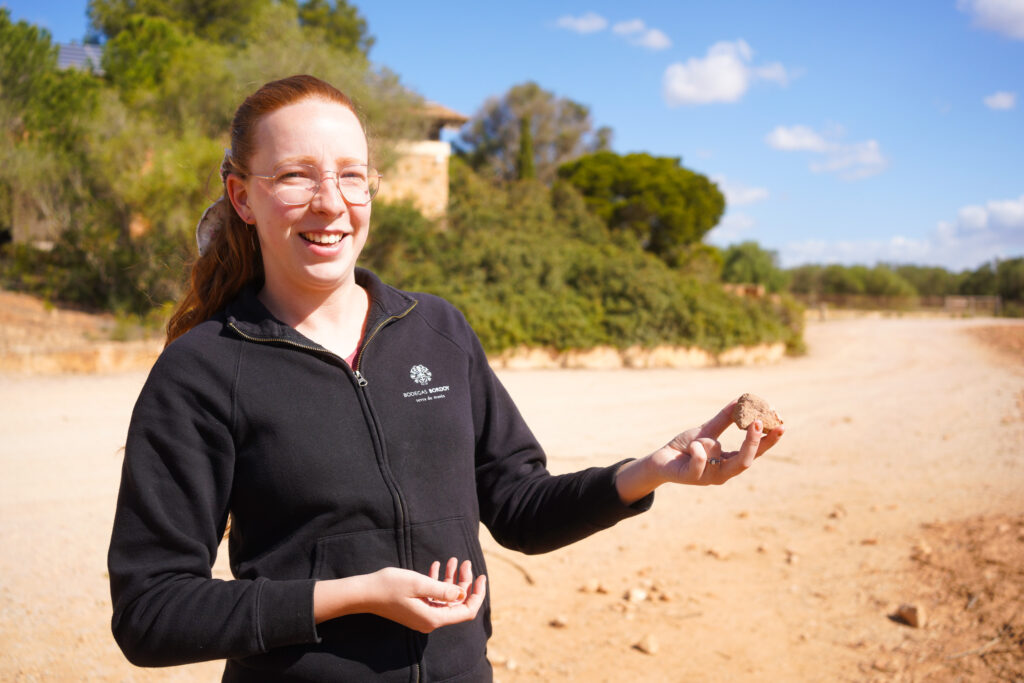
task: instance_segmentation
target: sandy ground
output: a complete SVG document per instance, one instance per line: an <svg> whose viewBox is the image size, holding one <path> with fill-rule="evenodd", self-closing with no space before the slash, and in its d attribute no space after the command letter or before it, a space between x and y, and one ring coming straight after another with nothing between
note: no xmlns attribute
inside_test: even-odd
<svg viewBox="0 0 1024 683"><path fill-rule="evenodd" d="M500 548L483 531L494 611L491 656L498 681L871 680L1024 680L1024 385L1023 325L1003 321L866 317L809 324L807 355L764 367L626 371L509 371L500 374L550 454L550 469L561 472L645 454L747 390L770 398L790 429L782 443L742 476L722 488L662 488L651 511L561 551L528 558ZM109 603L105 559L126 426L145 372L0 376L0 681L219 681L220 663L156 670L138 670L123 660L109 633ZM914 604L926 620L914 629L893 616L902 603ZM994 349L977 330L991 326L1018 347L1011 351ZM733 428L722 437L728 448L738 447L741 433ZM215 573L226 577L222 556Z"/></svg>

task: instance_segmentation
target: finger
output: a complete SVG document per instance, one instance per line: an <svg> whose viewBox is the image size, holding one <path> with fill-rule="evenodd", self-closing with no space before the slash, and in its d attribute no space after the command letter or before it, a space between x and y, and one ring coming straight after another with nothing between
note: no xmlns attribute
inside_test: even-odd
<svg viewBox="0 0 1024 683"><path fill-rule="evenodd" d="M447 582L435 580L425 580L417 587L416 596L422 599L428 604L432 606L445 606L464 601L466 597L466 593L465 589Z"/></svg>
<svg viewBox="0 0 1024 683"><path fill-rule="evenodd" d="M735 399L728 404L716 415L710 420L702 425L700 429L699 437L707 437L717 439L732 423L732 412L736 403Z"/></svg>
<svg viewBox="0 0 1024 683"><path fill-rule="evenodd" d="M434 561L431 565L428 574L429 578L434 580L438 580L440 565L439 561Z"/></svg>
<svg viewBox="0 0 1024 683"><path fill-rule="evenodd" d="M735 459L742 470L751 466L758 453L759 446L762 440L762 421L756 420L747 427L746 436L738 452L738 457Z"/></svg>
<svg viewBox="0 0 1024 683"><path fill-rule="evenodd" d="M462 564L460 568L458 585L468 592L471 584L473 583L472 565L470 560L465 560Z"/></svg>
<svg viewBox="0 0 1024 683"><path fill-rule="evenodd" d="M447 562L444 581L448 583L453 583L458 565L458 559L452 556Z"/></svg>
<svg viewBox="0 0 1024 683"><path fill-rule="evenodd" d="M755 457L759 457L765 452L776 444L782 437L785 432L785 426L779 426L763 436L758 447L757 453Z"/></svg>
<svg viewBox="0 0 1024 683"><path fill-rule="evenodd" d="M722 451L721 443L715 439L707 438L700 438L698 440L702 445L709 460L712 459L716 459L721 457Z"/></svg>
<svg viewBox="0 0 1024 683"><path fill-rule="evenodd" d="M688 467L690 476L694 482L698 480L702 477L707 465L707 454L703 446L699 440L695 440L689 445L688 450L691 457Z"/></svg>
<svg viewBox="0 0 1024 683"><path fill-rule="evenodd" d="M473 585L472 590L466 599L465 604L474 618L484 601L486 594L486 575L479 575Z"/></svg>

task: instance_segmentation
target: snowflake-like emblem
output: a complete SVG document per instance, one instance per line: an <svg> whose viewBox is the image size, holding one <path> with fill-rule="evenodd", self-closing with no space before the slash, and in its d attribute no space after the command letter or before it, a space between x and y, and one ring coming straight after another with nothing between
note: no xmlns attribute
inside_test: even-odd
<svg viewBox="0 0 1024 683"><path fill-rule="evenodd" d="M428 368L422 365L414 365L410 371L410 376L412 380L421 385L427 385L431 380L432 374Z"/></svg>

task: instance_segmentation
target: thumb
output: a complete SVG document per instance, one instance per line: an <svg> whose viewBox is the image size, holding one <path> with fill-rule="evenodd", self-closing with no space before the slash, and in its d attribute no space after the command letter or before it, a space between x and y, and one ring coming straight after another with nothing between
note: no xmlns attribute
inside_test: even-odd
<svg viewBox="0 0 1024 683"><path fill-rule="evenodd" d="M431 581L429 585L424 586L424 593L422 597L438 602L453 603L461 602L465 600L466 596L465 590L459 586L450 583L439 581Z"/></svg>

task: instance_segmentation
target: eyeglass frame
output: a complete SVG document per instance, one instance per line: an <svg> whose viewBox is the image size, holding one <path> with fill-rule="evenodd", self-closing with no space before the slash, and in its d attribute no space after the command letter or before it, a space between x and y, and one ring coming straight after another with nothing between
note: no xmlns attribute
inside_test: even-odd
<svg viewBox="0 0 1024 683"><path fill-rule="evenodd" d="M348 204L354 206L365 206L371 203L373 199L379 191L383 175L378 172L376 168L368 164L348 164L335 171L323 171L311 164L297 163L290 166L308 168L316 172L318 178L314 192L307 201L297 204L291 204L281 199L278 195L278 189L274 186L270 192L278 201L287 206L305 206L311 203L322 189L326 173L334 173L335 184L344 201ZM348 168L361 167L367 170L366 176L367 184L374 177L378 178L377 189L372 192L367 200L363 202L354 202L349 200L341 186L341 172ZM243 174L231 171L244 178L249 177L276 181L284 172L273 175L265 175L250 173Z"/></svg>

